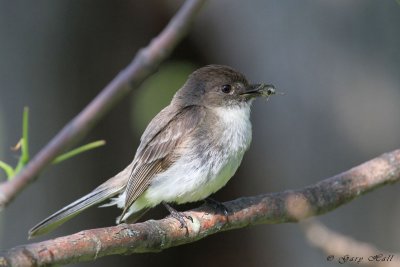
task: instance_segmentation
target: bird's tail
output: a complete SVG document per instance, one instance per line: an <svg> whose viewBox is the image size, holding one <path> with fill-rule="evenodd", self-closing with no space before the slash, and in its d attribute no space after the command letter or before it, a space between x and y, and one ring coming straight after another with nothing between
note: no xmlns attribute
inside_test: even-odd
<svg viewBox="0 0 400 267"><path fill-rule="evenodd" d="M100 186L90 193L84 196L65 207L50 216L37 224L29 231L29 238L31 238L50 232L64 223L77 215L84 210L92 206L100 203L107 199L112 197L116 195L122 191L124 187L110 187Z"/></svg>

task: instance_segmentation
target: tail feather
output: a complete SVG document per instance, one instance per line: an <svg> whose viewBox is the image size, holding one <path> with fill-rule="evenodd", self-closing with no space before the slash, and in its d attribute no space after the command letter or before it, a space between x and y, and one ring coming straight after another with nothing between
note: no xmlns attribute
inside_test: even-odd
<svg viewBox="0 0 400 267"><path fill-rule="evenodd" d="M116 195L121 192L124 188L111 188L99 187L87 195L86 195L77 200L53 214L36 225L29 231L29 239L49 232L60 226L60 225L74 217L84 210L92 206L100 203L107 199L112 197Z"/></svg>

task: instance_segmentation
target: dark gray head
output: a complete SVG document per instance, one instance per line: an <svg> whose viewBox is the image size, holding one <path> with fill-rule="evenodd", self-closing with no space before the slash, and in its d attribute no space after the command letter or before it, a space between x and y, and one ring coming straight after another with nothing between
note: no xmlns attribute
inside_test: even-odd
<svg viewBox="0 0 400 267"><path fill-rule="evenodd" d="M200 105L208 107L234 106L248 103L256 97L263 96L267 96L275 94L275 89L272 85L260 84L249 84L245 76L239 72L229 67L220 65L208 65L197 70L192 73L184 85L175 95L173 101L177 104L185 106L192 105Z"/></svg>

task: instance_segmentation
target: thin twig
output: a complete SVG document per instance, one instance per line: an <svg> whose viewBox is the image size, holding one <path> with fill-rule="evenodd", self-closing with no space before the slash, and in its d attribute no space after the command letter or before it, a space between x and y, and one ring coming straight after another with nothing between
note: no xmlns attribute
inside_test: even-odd
<svg viewBox="0 0 400 267"><path fill-rule="evenodd" d="M182 39L187 33L195 17L203 5L206 0L187 0L162 32L155 38L151 42L148 47L141 49L137 54L133 61L108 84L95 99L58 133L31 161L11 182L5 182L0 185L0 207L3 208L12 201L15 196L24 189L27 185L35 180L43 169L52 162L54 158L63 152L72 145L83 138L86 134L111 108L129 92L134 88L137 88L148 76L154 72L160 63L168 57L173 49Z"/></svg>
<svg viewBox="0 0 400 267"><path fill-rule="evenodd" d="M291 222L295 222L308 217L323 214L340 206L363 194L386 184L393 183L400 180L400 149L378 157L345 172L312 185L298 190L294 190L243 198L224 203L230 212L227 218L224 214L215 214L208 207L202 207L184 213L193 218L193 224L188 220L188 231L179 227L180 223L176 219L168 218L156 221L152 220L142 223L128 225L124 224L112 227L88 230L52 240L17 247L5 252L0 257L0 266L36 266L62 264L85 261L92 261L100 257L115 254L125 254L149 252L157 252L172 247L196 241L212 234L258 224L273 224Z"/></svg>
<svg viewBox="0 0 400 267"><path fill-rule="evenodd" d="M303 227L306 236L310 243L324 252L327 256L327 261L340 264L350 263L359 266L391 267L396 267L400 266L400 255L395 253L381 250L375 247L374 245L356 240L348 236L335 232L316 220L312 220L304 222Z"/></svg>

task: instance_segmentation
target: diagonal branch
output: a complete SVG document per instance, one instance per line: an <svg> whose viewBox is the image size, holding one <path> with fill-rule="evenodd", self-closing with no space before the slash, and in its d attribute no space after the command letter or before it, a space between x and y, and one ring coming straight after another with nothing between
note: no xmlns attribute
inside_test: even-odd
<svg viewBox="0 0 400 267"><path fill-rule="evenodd" d="M120 100L133 89L138 87L146 78L154 72L159 64L168 57L173 49L183 38L187 33L195 17L203 5L206 0L187 0L178 12L172 19L163 31L155 38L151 42L146 48L141 49L131 63L114 78L87 107L83 110L56 135L32 160L12 181L0 184L0 208L4 208L20 192L30 183L34 181L45 167L50 164L55 157L63 152L70 146L83 138L90 129Z"/></svg>
<svg viewBox="0 0 400 267"><path fill-rule="evenodd" d="M158 221L150 220L143 223L133 224L123 224L113 227L88 230L52 240L16 247L5 252L0 257L0 266L36 266L60 264L94 260L99 257L115 254L125 254L149 252L157 252L172 247L196 241L212 234L258 224L273 224L298 221L311 216L320 215L336 208L363 194L386 184L393 183L400 180L400 149L378 157L345 172L298 190L292 190L251 197L247 197L224 203L231 212L228 218L221 214L213 214L209 208L203 207L184 213L193 217L193 223L188 223L188 230L179 228L179 224L175 219L167 218Z"/></svg>

